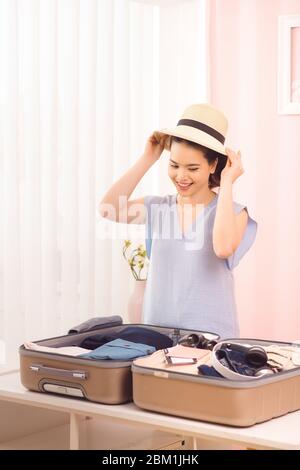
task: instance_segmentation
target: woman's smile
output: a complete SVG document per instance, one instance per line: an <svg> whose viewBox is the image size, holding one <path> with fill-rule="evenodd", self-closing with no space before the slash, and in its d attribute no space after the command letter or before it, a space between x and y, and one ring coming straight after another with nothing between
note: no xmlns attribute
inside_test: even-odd
<svg viewBox="0 0 300 470"><path fill-rule="evenodd" d="M189 189L190 187L193 183L182 183L176 182L176 184L180 190L184 190L182 191Z"/></svg>

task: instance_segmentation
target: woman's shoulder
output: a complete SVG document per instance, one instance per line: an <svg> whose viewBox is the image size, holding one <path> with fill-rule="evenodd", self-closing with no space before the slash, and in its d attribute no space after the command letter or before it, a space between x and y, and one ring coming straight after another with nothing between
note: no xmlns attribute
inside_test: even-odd
<svg viewBox="0 0 300 470"><path fill-rule="evenodd" d="M247 212L247 205L237 201L233 200L233 206L235 213L239 213L240 212L244 209L246 209ZM218 194L216 194L216 196L214 200L213 200L211 205L212 209L217 209L218 201Z"/></svg>
<svg viewBox="0 0 300 470"><path fill-rule="evenodd" d="M240 202L234 201L233 202L233 206L236 213L238 213L242 211L244 209L248 210L247 209L247 205Z"/></svg>
<svg viewBox="0 0 300 470"><path fill-rule="evenodd" d="M249 215L247 205L243 203L233 200L233 209L235 214L237 218L237 220L244 220L245 222L249 219ZM214 201L208 206L207 211L210 216L210 219L214 220L216 213L218 205L218 197L216 197Z"/></svg>

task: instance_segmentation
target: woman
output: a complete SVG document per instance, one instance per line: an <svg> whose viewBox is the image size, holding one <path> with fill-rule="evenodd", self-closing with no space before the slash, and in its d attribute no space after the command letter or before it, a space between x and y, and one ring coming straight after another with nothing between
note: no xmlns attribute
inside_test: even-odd
<svg viewBox="0 0 300 470"><path fill-rule="evenodd" d="M253 243L256 235L257 224L248 214L246 206L234 202L232 198L232 185L244 173L240 152L236 153L224 146L227 129L227 119L219 110L209 104L195 104L187 108L175 128L156 131L149 137L143 154L134 166L110 188L101 202L100 211L102 216L118 222L146 224L146 245L150 262L143 308L143 322L149 324L213 332L223 337L238 337L239 333L232 270ZM177 190L176 194L164 196L149 196L129 201L130 196L142 177L159 158L164 149L171 151L168 173ZM219 187L218 195L211 189Z"/></svg>

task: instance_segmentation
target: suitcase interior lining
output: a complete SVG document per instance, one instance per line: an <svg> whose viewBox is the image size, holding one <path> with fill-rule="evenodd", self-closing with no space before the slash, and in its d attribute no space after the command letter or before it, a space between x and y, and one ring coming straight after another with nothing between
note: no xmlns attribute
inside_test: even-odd
<svg viewBox="0 0 300 470"><path fill-rule="evenodd" d="M119 326L114 326L106 328L101 328L81 333L75 333L57 337L34 341L34 343L42 346L53 347L78 346L84 339L93 335L99 334L103 333L108 334L111 332L115 334L121 331L125 328L131 326L140 327L142 328L153 329L163 334L170 334L174 332L174 328L163 327L159 327L151 325L140 325L124 324ZM207 332L203 332L206 338L211 339L218 339L218 336L212 333ZM192 333L195 333L195 330L190 330L180 329L180 334L184 335Z"/></svg>

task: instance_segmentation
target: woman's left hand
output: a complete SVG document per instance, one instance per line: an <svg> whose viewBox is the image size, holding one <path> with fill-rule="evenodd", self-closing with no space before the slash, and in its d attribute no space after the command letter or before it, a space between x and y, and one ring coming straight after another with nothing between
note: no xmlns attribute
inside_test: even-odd
<svg viewBox="0 0 300 470"><path fill-rule="evenodd" d="M224 168L221 173L221 182L225 180L229 180L233 183L234 183L236 179L244 173L244 171L241 159L241 152L239 151L236 153L232 150L228 148L225 149L228 159L227 157L227 162L225 167Z"/></svg>

